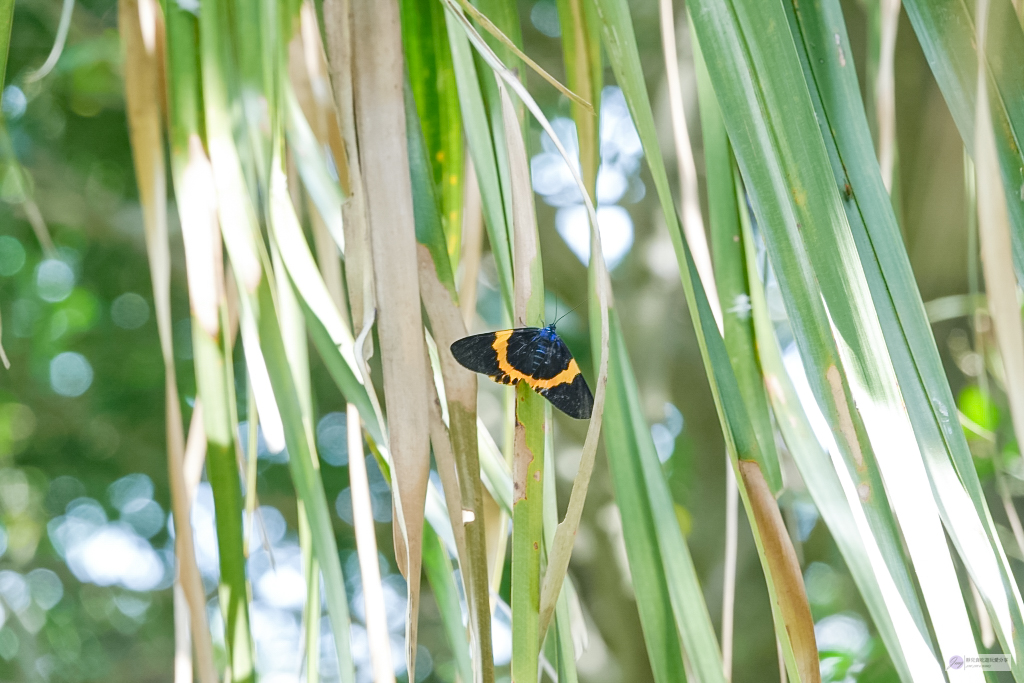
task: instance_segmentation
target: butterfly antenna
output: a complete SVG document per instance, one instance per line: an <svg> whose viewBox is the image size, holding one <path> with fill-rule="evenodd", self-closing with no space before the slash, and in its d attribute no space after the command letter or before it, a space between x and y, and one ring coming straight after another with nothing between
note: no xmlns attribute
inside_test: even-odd
<svg viewBox="0 0 1024 683"><path fill-rule="evenodd" d="M589 301L589 297L582 302L578 304L564 314L560 317L558 317L552 325L556 325L562 319L570 314L576 310L581 306ZM557 306L557 299L556 304Z"/></svg>

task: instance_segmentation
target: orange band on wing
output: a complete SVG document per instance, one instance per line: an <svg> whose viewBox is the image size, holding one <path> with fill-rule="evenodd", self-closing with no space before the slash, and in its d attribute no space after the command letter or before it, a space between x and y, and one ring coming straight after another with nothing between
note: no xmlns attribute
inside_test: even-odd
<svg viewBox="0 0 1024 683"><path fill-rule="evenodd" d="M523 373L508 363L507 343L514 330L506 330L495 333L495 338L492 346L496 353L499 371L514 380L522 380L535 390L546 390L564 384L570 384L580 372L575 359L571 358L568 367L550 379L538 379Z"/></svg>

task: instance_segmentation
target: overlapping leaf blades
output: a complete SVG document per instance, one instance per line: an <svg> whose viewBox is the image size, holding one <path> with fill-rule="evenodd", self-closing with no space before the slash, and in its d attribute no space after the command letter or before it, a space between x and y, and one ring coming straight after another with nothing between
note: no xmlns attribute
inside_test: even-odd
<svg viewBox="0 0 1024 683"><path fill-rule="evenodd" d="M575 678L568 591L560 591L595 452L601 412L591 428L566 521L558 527L544 466L553 456L541 399L520 386L513 497L497 450L477 428L474 386L449 359L448 345L465 331L454 280L461 257L462 125L476 173L506 316L517 324L539 324L543 294L520 101L559 143L522 81L516 4L493 0L468 13L455 1L402 3L402 29L412 94L395 96L397 48L398 10L381 19L334 0L324 10L340 136L329 144L341 166L337 185L285 77L293 8L266 0L235 16L221 2L203 3L196 45L186 31L169 30L172 159L178 192L186 196L185 170L208 150L219 221L205 226L225 244L236 296L195 303L197 363L207 420L209 472L218 507L228 654L233 679L247 680L253 668L246 602L242 529L233 523L242 506L234 454L237 429L231 369L233 315L238 317L251 390L269 441L288 446L312 575L322 572L334 633L349 630L343 578L318 466L301 325L287 325L300 311L317 350L346 400L357 408L369 443L394 476L399 564L417 584L420 542L462 677L491 680L489 592L483 532L483 485L513 513L513 677L533 680L541 652L556 652L561 674ZM873 153L837 2L807 6L689 0L743 185L736 176L724 137L705 139L713 204L728 207L716 268L729 298L749 296L754 321L728 318L724 345L680 229L660 153L628 8L622 0L560 0L569 86L591 103L600 89L599 32L638 129L676 252L694 326L768 583L779 638L791 676L802 681L818 680L817 651L799 569L774 498L781 485L760 376L784 436L851 569L899 672L907 681L930 678L945 655L975 648L943 526L982 596L1020 681L1024 608L970 458ZM591 263L592 327L599 412L608 378L605 436L649 653L657 681L680 680L688 664L705 681L724 680L716 638L648 429L602 260ZM743 195L744 186L762 231L813 390L835 437L831 468L795 400L766 319ZM962 63L966 32L942 23L942 10L910 2L910 12L963 133L971 124L971 76ZM351 320L331 276L318 270L288 190L299 180L338 248L352 247L345 264ZM989 67L1009 134L997 137L1005 183L1013 175L1019 82L1002 53L988 52ZM582 191L593 193L600 159L596 120L580 100L572 99L580 142L580 170L567 158ZM420 502L440 500L426 480L428 435L446 486L448 519L432 508L424 537ZM368 323L376 320L383 357L385 421L366 364ZM369 113L383 101L405 113L406 144L398 144ZM382 193L385 159L403 175L401 202ZM412 590L407 624L410 674L415 664L416 588ZM465 633L450 554L456 555L471 620ZM346 638L335 638L343 679L354 675ZM269 109L232 105L252 92L260 92ZM714 114L707 79L701 92L707 131ZM286 142L299 161L298 178L286 174ZM1014 21L998 45L1019 45L1019 26ZM601 254L593 204L587 203L594 230L591 254ZM388 269L402 258L407 277L396 283ZM430 334L425 340L416 318L423 302ZM556 625L548 648L542 640L553 613ZM199 54L199 73L180 56ZM919 589L937 642L932 643ZM492 33L481 38L473 18ZM455 85L435 93L431 82Z"/></svg>

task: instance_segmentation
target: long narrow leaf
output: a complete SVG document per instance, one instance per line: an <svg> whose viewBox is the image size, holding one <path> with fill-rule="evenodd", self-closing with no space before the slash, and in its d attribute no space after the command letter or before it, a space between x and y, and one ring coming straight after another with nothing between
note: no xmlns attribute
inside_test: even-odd
<svg viewBox="0 0 1024 683"><path fill-rule="evenodd" d="M451 344L467 334L458 303L446 240L434 193L426 147L411 92L407 89L405 99L406 123L414 210L416 227L418 276L423 305L438 343L438 347L430 347L431 357L443 379L437 392L444 396L448 419L447 430L442 422L441 406L431 406L431 439L439 471L445 484L445 496L456 538L463 583L470 607L471 626L478 667L485 682L493 679L493 661L491 649L491 614L488 584L484 505L478 451L476 402L477 384L476 374L468 371L456 362L450 351Z"/></svg>
<svg viewBox="0 0 1024 683"><path fill-rule="evenodd" d="M737 195L738 189L733 182L733 164L726 134L710 83L699 75L698 80L704 143L715 280L722 299L723 336L758 443L765 453L765 477L776 496L782 489L782 476L776 451L765 389L756 351L753 322L751 315L748 277L740 235L740 211L745 210L745 200ZM698 74L706 73L698 42L693 41Z"/></svg>
<svg viewBox="0 0 1024 683"><path fill-rule="evenodd" d="M657 530L657 516L662 515L664 524L675 523L674 509L669 501L668 509L653 505L644 479L643 460L652 456L653 447L645 422L635 423L629 402L638 398L615 309L611 313L610 358L604 436L616 501L621 515L627 555L650 664L656 682L663 683L686 680L683 656L672 607L670 582L666 568L669 561L679 558L664 558ZM694 648L693 665L703 681L724 681L716 639L698 586L687 611L703 622L699 632L704 636L703 648ZM655 466L661 467L654 453Z"/></svg>
<svg viewBox="0 0 1024 683"><path fill-rule="evenodd" d="M654 181L676 255L690 313L729 451L741 490L766 578L775 618L775 629L785 655L790 675L799 680L818 680L818 660L811 618L798 567L791 561L792 543L784 529L777 507L750 504L761 499L753 495L761 485L764 457L753 432L713 314L705 295L673 203L666 172L658 144L649 100L644 84L632 21L626 3L619 0L601 0L598 4L603 21L605 45L635 122ZM683 630L682 615L684 604L678 595L673 595L673 606L683 639L700 637L700 630ZM717 668L706 662L701 677L721 676L721 664ZM760 464L760 471L739 467L739 460L754 460ZM688 657L697 657L698 650L691 645L686 647ZM699 8L690 7L696 16ZM666 564L667 572L674 568Z"/></svg>
<svg viewBox="0 0 1024 683"><path fill-rule="evenodd" d="M990 611L1001 642L1008 650L1020 652L1024 647L1021 599L993 525L967 444L955 420L956 408L924 311L894 213L885 199L885 188L880 176L873 172L869 135L854 71L843 67L835 50L825 44L829 36L840 35L842 45L847 45L839 3L827 2L790 16L802 47L809 51L804 68L816 75L812 99L820 109L821 129L838 182L848 183L852 193L844 205L893 366L935 493L942 520ZM1012 267L1007 260L1009 283L1013 284ZM1024 674L1020 662L1013 663L1018 675ZM1010 257L1008 240L1000 254Z"/></svg>
<svg viewBox="0 0 1024 683"><path fill-rule="evenodd" d="M370 224L371 253L378 306L378 324L387 414L402 417L389 423L389 443L394 483L396 560L408 583L406 634L406 653L409 676L414 677L418 618L422 532L429 466L429 440L425 390L427 386L427 356L423 339L416 252L415 227L407 151L400 21L397 4L388 3L373 6L355 3L353 7L354 64L353 69L357 128Z"/></svg>
<svg viewBox="0 0 1024 683"><path fill-rule="evenodd" d="M756 248L750 230L746 200L721 119L721 115L698 43L694 43L710 195L718 200L712 202L712 221L722 211L739 223L749 291L749 311L755 330L758 356L779 428L813 499L830 529L846 560L896 666L905 680L929 680L938 674L938 663L923 632L924 618L915 593L900 595L872 532L863 533L868 523L855 485L843 467L836 470L815 437L783 362L768 313L767 304L755 258ZM711 170L723 167L733 179L730 185L720 186L730 181ZM897 546L894 527L881 527L894 533L887 546ZM903 573L903 584L908 584L905 565L898 562L897 566ZM731 198L736 207L731 213L723 203Z"/></svg>
<svg viewBox="0 0 1024 683"><path fill-rule="evenodd" d="M738 2L727 8L712 8L693 1L692 13L702 48L721 57L708 65L748 192L766 238L804 361L811 369L816 398L827 408L827 417L842 442L850 473L858 478L883 476L921 585L943 653L976 651L967 615L916 440L899 389L854 242L820 135L807 134L817 126L808 92L796 70L799 61L782 7ZM868 482L865 497L883 495L878 480ZM871 461L872 445L886 455ZM826 318L821 296L829 310Z"/></svg>

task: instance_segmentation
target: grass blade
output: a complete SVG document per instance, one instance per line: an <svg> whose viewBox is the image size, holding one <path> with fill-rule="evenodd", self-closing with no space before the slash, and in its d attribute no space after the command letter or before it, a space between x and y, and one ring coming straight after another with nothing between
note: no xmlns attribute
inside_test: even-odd
<svg viewBox="0 0 1024 683"><path fill-rule="evenodd" d="M337 309L309 252L295 213L284 163L284 149L287 102L281 95L288 62L286 41L277 37L277 31L289 36L292 17L285 8L275 22L272 11L261 18L268 43L277 46L276 58L265 66L275 97L267 97L270 105L271 154L265 210L268 218L274 267L272 282L261 283L255 296L241 297L243 340L247 329L253 338L246 348L250 368L265 363L270 400L265 400L277 413L290 456L288 460L311 553L306 569L312 584L317 584L322 573L325 598L334 638L341 681L351 683L355 674L348 635L351 630L345 585L319 467L312 427L314 421L306 342L301 317L319 320L310 315L310 294L320 310L334 314L333 327L343 338L347 330L338 318ZM319 597L311 584L308 591L306 611L307 635L319 634ZM290 277L304 257L306 270L301 278ZM317 656L318 643L307 642L309 657ZM364 590L372 594L373 588L364 576ZM314 677L315 661L307 670L307 676ZM260 386L254 385L258 404ZM254 146L261 143L254 135ZM353 429L357 439L361 430Z"/></svg>
<svg viewBox="0 0 1024 683"><path fill-rule="evenodd" d="M168 121L172 175L181 222L193 324L215 333L219 326L220 299L215 293L222 291L223 279L217 268L221 262L220 239L216 218L216 206L207 189L213 186L212 170L198 135L199 107L199 76L196 62L190 57L196 53L196 17L173 5L167 15L167 53ZM179 554L182 587L190 604L191 630L199 676L201 683L213 683L218 680L205 604L205 590L194 558L191 534L181 534ZM197 396L189 431L189 437L180 467L171 470L172 493L177 499L173 505L176 529L188 529L191 523L188 511L201 474L207 446L201 396Z"/></svg>
<svg viewBox="0 0 1024 683"><path fill-rule="evenodd" d="M225 242L234 267L244 285L244 291L254 291L262 275L255 239L257 221L242 171L241 161L234 142L225 62L229 30L225 22L226 6L219 0L213 0L202 5L199 24L200 32L200 51L206 142L213 170L218 199L218 211Z"/></svg>
<svg viewBox="0 0 1024 683"><path fill-rule="evenodd" d="M599 103L602 75L600 27L593 3L585 0L557 0L557 7L564 38L562 43L567 85L586 102ZM581 520L583 504L596 457L597 429L592 425L588 432L587 440L570 496L564 521L557 525L557 508L554 490L554 468L549 466L550 495L551 521L545 518L545 530L555 530L545 536L548 566L542 587L540 629L544 634L550 619L551 596L566 576L571 549L566 539L575 536ZM554 612L557 643L559 680L575 681L577 677L575 662L578 653L585 649L588 637L586 624L572 618L581 611L572 581L567 581L564 590L559 590ZM581 192L591 203L596 194L596 181L600 164L599 107L587 108L574 101L571 110L577 133ZM598 315L601 320L600 360L598 366L598 381L606 385L608 358L608 309L610 290L599 233L592 224L591 252L594 256L588 269L591 285L598 293ZM597 420L602 421L606 387L600 387L596 400L600 402L602 415Z"/></svg>
<svg viewBox="0 0 1024 683"><path fill-rule="evenodd" d="M20 203L26 219L30 224L43 252L47 258L57 258L57 252L43 216L33 196L32 180L28 173L22 166L15 155L13 143L8 129L4 120L0 117L0 159L10 170L7 175L10 185L12 198L15 202Z"/></svg>
<svg viewBox="0 0 1024 683"><path fill-rule="evenodd" d="M593 114L596 113L591 103L578 95L570 89L560 83L527 55L487 17L466 0L460 0L463 9L471 17L489 34L509 51L513 55L528 66L538 75L574 103L588 110Z"/></svg>
<svg viewBox="0 0 1024 683"><path fill-rule="evenodd" d="M564 584L565 590L560 592L555 611L555 629L550 635L554 638L545 638L546 649L543 644L541 650L549 661L554 659L559 682L577 683L576 655L569 609L569 599L573 584L569 581ZM553 430L548 430L545 435L544 466L543 520L545 549L553 548L558 522L558 510L554 456L554 439ZM545 419L550 425L552 405L545 405ZM585 630L581 635L585 636Z"/></svg>
<svg viewBox="0 0 1024 683"><path fill-rule="evenodd" d="M302 626L305 642L305 664L306 682L311 683L318 683L320 679L319 665L320 661L321 606L320 575L319 564L316 559L312 533L304 505L298 507L298 531L306 584L306 600L303 611Z"/></svg>
<svg viewBox="0 0 1024 683"><path fill-rule="evenodd" d="M503 39L495 36L485 37L486 43L502 63L519 73L523 73L523 65L512 48L521 48L523 43L522 32L516 3L509 0L477 0L474 4L482 14L491 19L494 26L504 37ZM500 111L500 102L496 102ZM495 89L494 95L498 94Z"/></svg>
<svg viewBox="0 0 1024 683"><path fill-rule="evenodd" d="M780 352L755 260L756 248L748 221L743 222L743 240L751 286L751 302L760 358L773 407L782 434L815 503L838 545L901 679L908 681L937 680L942 674L924 626L924 617L915 592L901 592L901 586L908 585L907 570L900 558L885 558L881 549L898 545L896 537L880 544L876 539L877 529L871 529L854 481L844 467L835 467L818 441ZM888 567L895 563L902 575L897 581ZM843 463L836 447L829 450L838 465Z"/></svg>
<svg viewBox="0 0 1024 683"><path fill-rule="evenodd" d="M313 415L312 396L306 332L296 294L288 278L276 243L271 243L271 254L279 315L282 325L282 335L290 371L294 377L301 409L307 415ZM305 637L306 679L312 683L318 681L321 609L320 588L320 570L315 551L314 540L305 501L300 498L297 502L298 535L306 584L306 598L302 618ZM255 408L255 396L250 382L249 395L252 400L247 403L250 413L249 468L253 476L246 478L246 519L252 524L256 501L256 461L258 457L258 412ZM271 194L271 211L279 210L280 196ZM281 133L277 131L275 145L280 143ZM319 463L314 461L311 466L318 469Z"/></svg>
<svg viewBox="0 0 1024 683"><path fill-rule="evenodd" d="M430 265L433 279L446 290L449 301L456 302L455 278L447 247L447 241L431 176L430 158L424 137L420 118L417 112L413 92L406 81L404 102L405 106L406 133L409 155L410 177L417 243L426 249L428 257L421 262ZM459 335L465 336L464 326Z"/></svg>
<svg viewBox="0 0 1024 683"><path fill-rule="evenodd" d="M980 240L980 252L989 309L995 329L996 342L1002 362L1013 427L1019 441L1024 433L1024 331L1021 326L1021 314L1013 268L1010 221L1007 209L1007 198L999 178L999 163L988 89L985 58L989 28L988 20L989 2L980 0L977 6L977 45L979 50L975 126L975 144L978 229ZM986 591L985 602L993 614L1003 648L1011 657L1015 678L1019 681L1024 679L1021 657L1020 628L1015 628L1010 632L1017 637L1012 643L1007 642L1005 615L991 593ZM1011 524L1016 534L1020 526L1013 505L1003 493ZM1017 611L1012 615L1020 619L1021 598L1016 585L1011 583L1009 587L1015 594Z"/></svg>
<svg viewBox="0 0 1024 683"><path fill-rule="evenodd" d="M760 474L749 468L739 469L739 460L757 460L761 472L767 471L763 454L752 431L733 371L720 336L716 332L716 322L700 281L690 250L682 237L683 232L673 204L667 176L657 141L653 117L644 81L631 18L626 4L618 0L599 0L604 30L605 45L640 136L675 250L685 294L734 469L744 476L736 478L747 487L761 488ZM758 501L747 488L740 488L757 546L772 603L776 632L783 646L790 675L799 680L818 680L818 660L810 614L798 569L791 560L792 547L777 508L763 505L751 507L751 501ZM693 623L685 624L682 615L686 604L678 593L672 593L673 607L682 638L704 638L700 628ZM704 679L721 677L721 661L715 652L718 663L714 667L709 654L698 673ZM697 657L700 650L690 645L686 649L688 657ZM702 16L702 21L725 9L720 7ZM674 542L672 534L658 538L663 542ZM704 12L704 8L693 6L693 15ZM666 565L666 572L674 572L674 566Z"/></svg>
<svg viewBox="0 0 1024 683"><path fill-rule="evenodd" d="M241 520L242 502L234 450L234 430L232 424L234 401L233 386L229 381L231 368L224 362L230 348L220 348L216 339L199 326L193 326L196 363L203 369L196 374L204 406L204 422L207 432L207 471L214 493L222 576L227 579L221 592L221 607L225 611L226 637L233 680L251 680L254 676L253 648L249 628ZM230 34L224 3L214 1L203 4L199 20L200 60L207 141L217 194L217 207L221 230L238 284L243 312L252 307L248 299L258 287L266 288L256 243L257 223L234 139L229 109L227 39ZM251 312L242 316L242 333L249 373L264 424L264 432L271 450L280 450L286 443L281 417L270 390L270 382ZM282 354L280 364L287 368L287 361Z"/></svg>
<svg viewBox="0 0 1024 683"><path fill-rule="evenodd" d="M289 457L288 462L296 492L308 522L314 558L322 573L327 609L334 635L341 679L346 683L354 680L354 670L348 635L351 627L345 587L328 505L319 472L319 461L311 428L313 421L310 403L301 399L308 381L291 369L276 302L268 283L262 282L258 288L256 297L241 297L243 338L247 330L258 335L247 347L247 359L253 365L248 349L258 349L265 364L274 410L278 412ZM301 289L290 275L292 268L288 258L297 243L306 243L291 236L301 233L287 189L280 147L277 148L271 166L269 207L270 213L270 233L274 252L281 259L278 276L292 288L307 317L311 318ZM311 265L307 272L323 287L315 266ZM278 130L278 146L281 138Z"/></svg>
<svg viewBox="0 0 1024 683"><path fill-rule="evenodd" d="M757 344L751 316L751 297L740 234L740 213L747 210L741 188L733 182L734 161L698 41L694 38L691 42L693 49L704 143L704 152L715 274L727 305L723 317L724 340L760 447L769 455L765 458L767 482L776 496L781 492L783 484L760 363L756 352ZM723 579L722 653L727 680L732 676L735 583L738 536L738 494L735 476L730 463L727 478L725 575Z"/></svg>
<svg viewBox="0 0 1024 683"><path fill-rule="evenodd" d="M697 174L687 126L680 81L679 60L676 44L676 24L671 0L659 0L661 36L669 95L669 102L679 177L682 212L682 224L686 238L701 277L701 281L722 332L722 314L717 286L700 206L697 182Z"/></svg>
<svg viewBox="0 0 1024 683"><path fill-rule="evenodd" d="M815 392L843 445L851 475L862 479L866 470L875 479L876 461L908 545L943 652L976 651L966 612L912 426L908 418L858 254L831 170L822 138L806 133L818 125L805 87L793 88L802 77L792 72L799 60L779 7L736 2L729 12L695 3L692 9L703 50L713 50L721 58L708 65L754 209L763 228L801 352L816 385ZM872 461L870 443L885 449L886 457ZM873 496L882 494L880 482L867 483ZM765 26L778 27L769 35L760 30ZM828 307L828 318L822 306L821 296Z"/></svg>
<svg viewBox="0 0 1024 683"><path fill-rule="evenodd" d="M284 428L284 437L289 454L289 465L298 498L302 501L308 516L315 554L322 571L328 613L334 634L341 680L350 683L354 680L354 671L349 642L345 636L351 628L344 580L325 493L318 469L310 418L304 417L293 377L289 369L280 327L274 308L274 301L268 285L264 283L258 287L258 300L243 299L243 332L246 324L258 324L259 341L266 360L268 375ZM256 312L255 305L259 307L258 321L254 320Z"/></svg>
<svg viewBox="0 0 1024 683"><path fill-rule="evenodd" d="M460 304L464 323L468 330L476 317L477 290L483 247L484 220L479 186L471 159L467 157L464 175L465 183L465 196L462 211L463 218L460 263L462 269L458 281L458 289Z"/></svg>
<svg viewBox="0 0 1024 683"><path fill-rule="evenodd" d="M880 0L879 55L874 94L875 108L875 116L878 132L878 159L882 181L888 192L892 195L894 184L894 178L897 161L896 134L895 71L894 65L897 33L901 4L900 0Z"/></svg>
<svg viewBox="0 0 1024 683"><path fill-rule="evenodd" d="M681 536L670 499L667 508L653 504L643 465L653 456L658 478L662 476L649 429L631 405L639 400L623 340L617 314L614 309L610 313L609 377L606 397L604 437L616 500L621 516L628 560L650 665L657 683L686 680L679 635L688 635L677 631L677 615L673 615L672 588L667 571L669 563L679 558L665 558L657 528L659 514L669 532L668 523L676 524L675 531ZM703 647L694 648L693 662L695 670L703 681L724 681L717 643L692 565L683 561L694 582L682 589L697 590L691 597L687 614L702 621Z"/></svg>
<svg viewBox="0 0 1024 683"><path fill-rule="evenodd" d="M255 677L253 648L248 619L248 597L246 583L243 532L241 521L244 507L234 449L231 408L235 400L227 357L229 352L199 325L193 325L193 345L197 376L197 392L203 401L206 436L206 473L213 491L217 528L218 552L221 574L219 592L220 607L225 623L225 640L231 681L253 681Z"/></svg>
<svg viewBox="0 0 1024 683"><path fill-rule="evenodd" d="M74 0L64 0L62 4L62 10L53 45L44 63L37 69L26 75L25 80L27 84L44 79L55 67L63 51L70 29L73 10L75 4Z"/></svg>
<svg viewBox="0 0 1024 683"><path fill-rule="evenodd" d="M364 425L375 443L386 444L382 420L370 397L355 355L355 342L322 277L297 220L279 220L274 226L278 250L298 296L312 340L327 368L347 401L356 404L364 421ZM350 254L347 264L351 264L353 258Z"/></svg>

